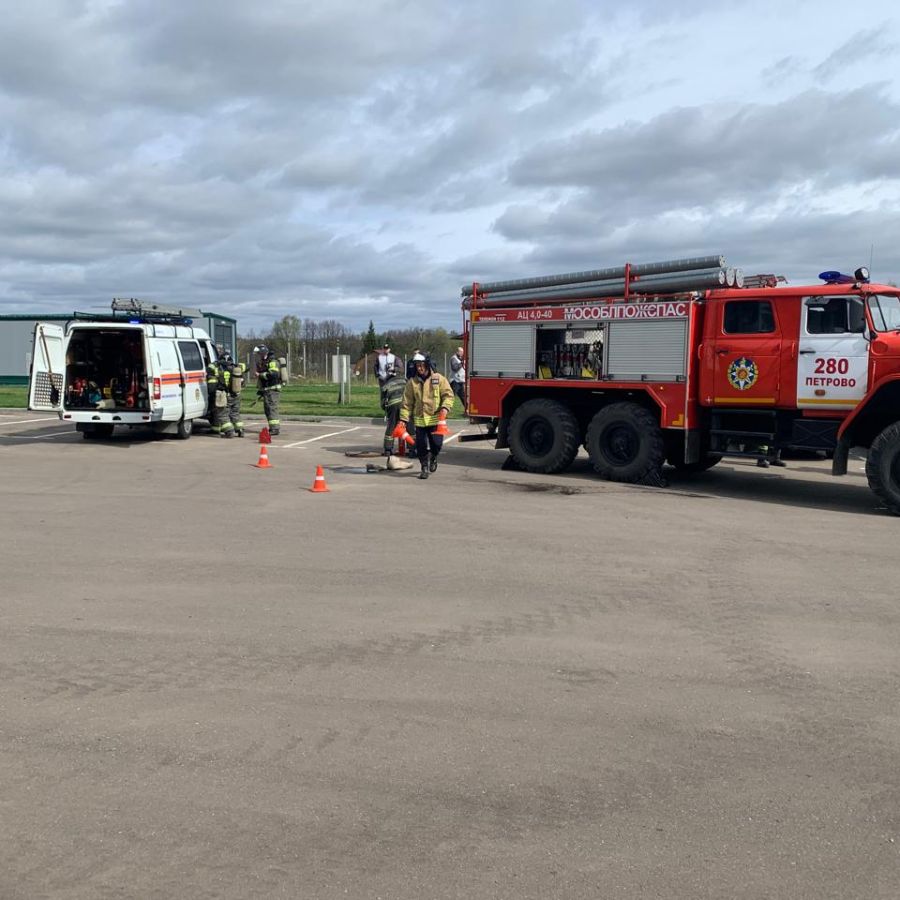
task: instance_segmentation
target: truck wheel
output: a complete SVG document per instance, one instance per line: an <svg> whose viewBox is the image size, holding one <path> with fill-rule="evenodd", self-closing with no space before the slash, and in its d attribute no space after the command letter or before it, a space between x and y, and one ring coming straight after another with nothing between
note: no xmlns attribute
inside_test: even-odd
<svg viewBox="0 0 900 900"><path fill-rule="evenodd" d="M685 474L698 474L704 472L718 464L722 460L723 456L716 454L709 454L694 463L686 463L676 458L667 458L667 462L680 473Z"/></svg>
<svg viewBox="0 0 900 900"><path fill-rule="evenodd" d="M893 514L900 515L900 423L895 423L884 429L874 440L869 450L866 465L866 473L869 487L886 505Z"/></svg>
<svg viewBox="0 0 900 900"><path fill-rule="evenodd" d="M665 446L662 431L656 419L649 411L634 403L624 402L612 404L602 409L593 417L587 431L586 446L594 468L601 476L613 481L634 483L651 480L659 483L663 461L665 457Z"/></svg>
<svg viewBox="0 0 900 900"><path fill-rule="evenodd" d="M177 427L176 435L178 439L186 440L190 438L193 432L193 419L183 419L178 422Z"/></svg>
<svg viewBox="0 0 900 900"><path fill-rule="evenodd" d="M525 402L514 412L509 422L508 437L511 454L522 469L533 473L550 474L561 472L570 466L577 454L580 440L578 423L573 413L559 401L544 399L533 399Z"/></svg>

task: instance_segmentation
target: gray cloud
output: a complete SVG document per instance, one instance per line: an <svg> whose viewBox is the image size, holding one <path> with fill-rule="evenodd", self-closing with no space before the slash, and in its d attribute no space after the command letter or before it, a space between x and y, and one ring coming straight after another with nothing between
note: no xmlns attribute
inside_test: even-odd
<svg viewBox="0 0 900 900"><path fill-rule="evenodd" d="M417 324L458 325L457 289L464 281L617 262L624 258L724 250L743 260L792 247L798 260L812 259L816 240L830 253L843 229L846 246L895 246L898 95L895 75L865 52L890 50L894 24L816 47L822 61L815 69L783 47L768 54L763 26L753 66L729 93L727 72L716 69L703 85L688 77L704 65L687 38L701 30L720 42L730 41L736 21L754 29L760 4L701 0L676 5L647 0L608 10L586 0L525 0L513 6L464 0L343 0L318 6L295 0L248 4L243 0L36 0L7 9L0 37L0 312L96 307L121 294L199 305L237 316L244 327L264 328L284 314L340 319L362 329L374 315L380 328ZM783 92L777 99L747 90L760 83ZM817 197L838 194L844 207L827 208ZM801 9L794 21L801 31L809 25ZM829 89L808 89L812 78Z"/></svg>

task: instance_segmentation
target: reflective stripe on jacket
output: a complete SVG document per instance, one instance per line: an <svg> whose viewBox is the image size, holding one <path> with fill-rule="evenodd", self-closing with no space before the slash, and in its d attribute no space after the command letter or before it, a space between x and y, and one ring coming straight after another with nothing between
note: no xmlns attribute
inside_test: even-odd
<svg viewBox="0 0 900 900"><path fill-rule="evenodd" d="M423 379L417 375L406 383L399 418L406 423L411 417L416 426L428 427L438 424L440 408L444 408L449 412L453 407L454 394L447 379L439 373L432 372Z"/></svg>

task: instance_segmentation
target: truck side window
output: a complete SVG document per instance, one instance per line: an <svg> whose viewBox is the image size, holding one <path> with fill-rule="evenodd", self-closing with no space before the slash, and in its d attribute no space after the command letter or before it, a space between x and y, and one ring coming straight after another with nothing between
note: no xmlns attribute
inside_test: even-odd
<svg viewBox="0 0 900 900"><path fill-rule="evenodd" d="M775 322L771 303L767 300L742 300L725 303L723 330L728 334L756 334L771 333L775 331Z"/></svg>
<svg viewBox="0 0 900 900"><path fill-rule="evenodd" d="M865 320L861 301L850 298L838 297L831 297L824 302L808 303L806 307L806 330L809 335L833 335L849 333L860 333L864 330Z"/></svg>
<svg viewBox="0 0 900 900"><path fill-rule="evenodd" d="M178 345L186 371L202 371L205 369L199 348L195 342L189 341L178 341Z"/></svg>

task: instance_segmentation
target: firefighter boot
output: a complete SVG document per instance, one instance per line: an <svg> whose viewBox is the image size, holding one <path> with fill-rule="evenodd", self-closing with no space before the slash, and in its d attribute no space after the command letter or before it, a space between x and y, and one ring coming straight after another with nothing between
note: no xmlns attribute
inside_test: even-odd
<svg viewBox="0 0 900 900"><path fill-rule="evenodd" d="M421 470L419 475L419 479L425 480L429 477L430 471L429 455L427 453L420 459L421 465Z"/></svg>
<svg viewBox="0 0 900 900"><path fill-rule="evenodd" d="M235 433L237 437L242 438L244 437L244 430L242 429L237 429L236 428Z"/></svg>
<svg viewBox="0 0 900 900"><path fill-rule="evenodd" d="M430 472L432 473L436 472L438 464L437 461L437 453L432 453L429 462L428 467Z"/></svg>

